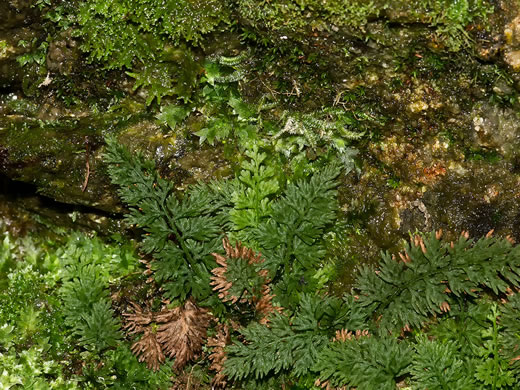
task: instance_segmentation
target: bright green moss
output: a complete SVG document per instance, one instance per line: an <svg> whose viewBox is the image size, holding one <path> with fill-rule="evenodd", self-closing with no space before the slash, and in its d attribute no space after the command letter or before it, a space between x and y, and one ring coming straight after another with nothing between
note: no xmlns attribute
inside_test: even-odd
<svg viewBox="0 0 520 390"><path fill-rule="evenodd" d="M263 25L272 30L291 30L309 27L320 30L327 29L330 24L341 26L350 26L357 27L367 23L368 18L377 16L380 12L373 1L351 1L333 0L329 1L315 0L276 0L272 1L262 0L239 0L239 13L256 26Z"/></svg>
<svg viewBox="0 0 520 390"><path fill-rule="evenodd" d="M369 1L359 0L330 0L326 1L314 0L239 0L238 10L241 16L255 28L281 32L291 34L305 33L309 30L328 31L337 31L337 29L351 29L355 34L364 35L364 26L370 21L379 18L402 23L422 23L435 29L434 38L449 50L455 51L460 49L469 43L471 39L465 27L477 21L485 21L488 15L494 11L490 0L376 0Z"/></svg>
<svg viewBox="0 0 520 390"><path fill-rule="evenodd" d="M230 11L225 2L214 0L96 0L80 2L77 17L77 21L80 28L77 34L83 38L82 49L90 54L90 58L106 62L108 68L132 67L132 63L136 60L144 61L157 59L166 42L176 44L185 41L195 44L199 43L203 35L213 31L222 23L230 23Z"/></svg>

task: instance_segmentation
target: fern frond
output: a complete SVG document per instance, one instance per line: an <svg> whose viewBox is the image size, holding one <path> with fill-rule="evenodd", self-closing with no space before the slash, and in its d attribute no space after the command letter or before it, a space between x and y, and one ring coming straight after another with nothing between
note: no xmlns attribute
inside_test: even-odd
<svg viewBox="0 0 520 390"><path fill-rule="evenodd" d="M348 388L354 387L360 390L371 390L375 389L388 390L395 390L397 379L409 371L409 366L412 360L412 350L406 342L398 342L393 336L381 339L364 334L359 337L352 337L340 342L332 342L320 351L314 370L319 372L320 382L326 381L335 387L344 386Z"/></svg>
<svg viewBox="0 0 520 390"><path fill-rule="evenodd" d="M316 173L309 180L301 180L289 184L283 196L273 203L271 207L270 218L261 222L255 232L257 242L265 258L265 268L269 270L271 278L276 281L281 277L282 283L277 285L281 292L275 291L278 297L289 296L292 288L297 290L302 288L301 280L311 280L309 273L314 273L316 266L326 253L323 244L323 235L326 229L335 219L337 210L336 189L337 184L336 179L341 169L335 165L331 165Z"/></svg>
<svg viewBox="0 0 520 390"><path fill-rule="evenodd" d="M472 371L467 372L468 367L461 358L457 344L451 341L445 342L430 341L426 337L421 337L415 347L416 351L409 371L418 387L431 390L442 390L446 389L455 390L468 390L475 389L476 385Z"/></svg>
<svg viewBox="0 0 520 390"><path fill-rule="evenodd" d="M270 318L269 326L253 323L240 331L245 340L243 344L237 342L228 348L228 359L226 360L224 372L229 378L239 381L253 379L263 379L271 375L287 374L294 378L308 374L316 362L319 352L328 344L328 340L334 335L335 331L344 328L357 329L364 325L365 316L361 315L354 301L348 299L344 301L333 297L321 297L305 294L301 298L299 309L291 316L275 313Z"/></svg>
<svg viewBox="0 0 520 390"><path fill-rule="evenodd" d="M502 352L505 358L508 360L511 367L517 377L520 377L520 322L518 319L518 314L520 311L520 293L516 293L509 297L509 301L503 306L501 312L500 323L503 327L502 336Z"/></svg>
<svg viewBox="0 0 520 390"><path fill-rule="evenodd" d="M272 199L279 189L278 182L275 177L275 169L265 163L267 154L259 152L258 146L255 144L252 149L245 152L249 159L242 162L242 169L238 177L240 184L233 195L232 199L234 206L230 213L231 220L233 223L234 230L238 231L237 237L246 242L254 242L254 233L252 229L256 228L260 222L266 219L269 215L271 208Z"/></svg>
<svg viewBox="0 0 520 390"><path fill-rule="evenodd" d="M217 263L221 266L212 270L213 276L211 277L213 289L219 293L219 298L224 302L230 301L235 304L238 300L243 303L248 302L252 303L255 298L260 296L264 285L268 282L266 275L258 272L256 266L264 262L260 254L238 243L233 247L227 238L223 238L223 246L225 250L225 256L215 253L213 255Z"/></svg>
<svg viewBox="0 0 520 390"><path fill-rule="evenodd" d="M225 362L227 358L227 354L225 348L231 343L230 330L226 324L220 324L217 328L217 334L208 340L207 346L213 348L209 358L211 362L210 369L216 372L215 376L212 379L211 383L214 388L224 388L227 383L227 379L223 371Z"/></svg>
<svg viewBox="0 0 520 390"><path fill-rule="evenodd" d="M187 362L194 359L201 351L206 338L206 333L211 317L207 310L199 307L191 300L187 300L184 305L170 310L165 310L157 315L157 322L161 324L157 333L157 339L162 345L166 355L170 357L175 357L174 369L178 370L182 369Z"/></svg>
<svg viewBox="0 0 520 390"><path fill-rule="evenodd" d="M360 294L360 303L374 311L375 316L380 318L379 325L382 330L393 330L413 326L417 327L427 320L430 315L447 312L457 299L476 296L483 287L489 288L496 294L504 293L510 285L520 286L520 247L513 247L509 240L486 237L474 242L463 235L455 242L449 243L439 240L433 232L426 236L415 236L402 255L402 262L392 258L388 253L383 255L382 261L378 268L365 267L361 270L356 287Z"/></svg>
<svg viewBox="0 0 520 390"><path fill-rule="evenodd" d="M191 295L200 300L208 297L212 291L209 285L210 271L216 266L211 253L218 251L222 228L228 218L221 216L226 210L225 201L219 193L217 184L199 185L192 188L181 201L173 191L173 185L159 176L155 168L155 164L139 155L133 156L113 138L108 138L106 156L112 181L119 186L118 192L124 202L131 206L130 213L125 217L129 223L143 228L145 233L142 245L142 250L153 255L156 261L151 267L156 271L154 277L165 290L168 298L173 299L179 298L186 299Z"/></svg>
<svg viewBox="0 0 520 390"><path fill-rule="evenodd" d="M97 351L101 351L107 348L116 346L121 337L119 320L114 317L114 313L108 300L102 300L93 303L90 310L81 314L81 320L74 326L74 332L80 336L80 343L88 349L92 349Z"/></svg>
<svg viewBox="0 0 520 390"><path fill-rule="evenodd" d="M143 332L154 320L154 313L144 309L134 302L129 302L133 309L133 313L125 313L122 315L126 318L126 323L123 328L131 335L137 333Z"/></svg>
<svg viewBox="0 0 520 390"><path fill-rule="evenodd" d="M131 349L134 354L138 357L139 362L145 361L148 368L154 371L158 371L160 369L160 365L165 362L165 356L163 352L160 344L157 339L157 335L151 327L144 328L144 333L140 339L132 345Z"/></svg>

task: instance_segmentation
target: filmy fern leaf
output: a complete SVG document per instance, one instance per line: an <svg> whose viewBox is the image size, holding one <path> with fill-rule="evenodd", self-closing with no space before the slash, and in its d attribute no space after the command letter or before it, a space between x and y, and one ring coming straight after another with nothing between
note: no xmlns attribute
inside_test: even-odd
<svg viewBox="0 0 520 390"><path fill-rule="evenodd" d="M126 217L128 222L144 229L145 235L142 244L142 250L153 255L157 262L152 266L156 270L155 279L164 286L168 298L173 299L177 298L186 299L191 295L200 300L208 297L212 291L209 285L210 271L216 265L211 254L220 250L222 225L226 223L222 215L226 210L222 197L218 193L216 184L196 186L187 193L184 199L179 200L174 192L172 183L160 177L155 168L155 164L139 155L134 156L113 138L108 138L106 159L109 164L109 173L113 183L118 185L121 199L131 207L130 212Z"/></svg>
<svg viewBox="0 0 520 390"><path fill-rule="evenodd" d="M379 338L366 335L362 335L341 341L332 342L321 351L314 369L319 372L320 381L328 381L331 386L345 386L354 387L359 390L371 390L375 389L386 390L395 390L397 379L408 372L412 357L412 350L406 342L399 342L393 337Z"/></svg>
<svg viewBox="0 0 520 390"><path fill-rule="evenodd" d="M440 390L471 390L476 388L475 380L473 378L473 372L467 370L468 368L461 359L457 344L451 341L445 342L431 341L423 336L415 346L416 352L410 370L410 372L419 389Z"/></svg>
<svg viewBox="0 0 520 390"><path fill-rule="evenodd" d="M357 284L361 304L372 309L376 316L381 316L379 324L382 330L390 330L413 326L419 326L431 315L449 311L456 299L477 295L484 286L492 289L495 294L504 293L510 285L520 286L520 246L513 247L509 240L486 237L474 242L462 234L456 243L448 243L440 240L434 232L424 237L416 236L411 244L406 245L405 252L400 255L402 262L385 253L378 269L366 266L361 271Z"/></svg>

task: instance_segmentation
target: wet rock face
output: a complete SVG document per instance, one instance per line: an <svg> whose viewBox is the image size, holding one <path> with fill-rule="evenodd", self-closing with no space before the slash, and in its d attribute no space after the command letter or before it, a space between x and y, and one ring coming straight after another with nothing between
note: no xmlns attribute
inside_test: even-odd
<svg viewBox="0 0 520 390"><path fill-rule="evenodd" d="M34 7L34 1L30 0L5 0L0 3L0 13L2 20L0 24L0 31L4 30L4 31L19 27L26 26L38 21L39 13L36 7Z"/></svg>
<svg viewBox="0 0 520 390"><path fill-rule="evenodd" d="M504 60L515 72L520 71L520 15L514 18L504 29L504 37L505 43Z"/></svg>
<svg viewBox="0 0 520 390"><path fill-rule="evenodd" d="M109 212L119 212L123 211L114 187L110 184L103 159L104 147L103 129L107 128L106 119L92 122L91 118L75 119L69 117L67 121L26 122L21 116L17 122L12 119L3 128L0 120L0 158L0 168L2 173L11 179L21 181L35 185L39 193L62 203L81 205ZM200 148L197 144L190 144L185 141L176 142L175 136L165 135L154 120L146 118L135 118L122 124L112 131L118 135L119 140L131 150L143 154L148 158L155 160L162 175L174 181L179 189L185 189L187 185L229 175L229 163L222 157L219 148L209 147Z"/></svg>
<svg viewBox="0 0 520 390"><path fill-rule="evenodd" d="M494 149L498 151L505 157L510 157L515 158L520 152L520 123L518 120L518 116L516 111L510 108L502 108L485 103L480 106L475 107L473 113L473 120L475 140L476 144Z"/></svg>
<svg viewBox="0 0 520 390"><path fill-rule="evenodd" d="M71 74L78 69L79 65L78 61L81 55L78 43L72 36L72 30L68 30L61 33L57 39L53 40L49 46L46 58L46 63L48 71L65 75Z"/></svg>
<svg viewBox="0 0 520 390"><path fill-rule="evenodd" d="M480 26L469 26L477 48L476 56L470 51L451 52L434 31L425 15L416 14L411 1L397 1L395 7L383 7L388 1L378 0L373 3L384 11L368 13L366 24L354 32L343 26L302 26L296 31L299 41L276 26L270 31L255 7L241 10L255 13L261 26L256 32L275 39L284 49L274 53L289 53L293 65L300 61L296 72L284 62L266 61L261 55L247 60L259 67L239 82L240 94L254 104L262 94L288 100L276 108L278 117L284 109L307 112L328 106L341 107L359 117L380 119L356 146L359 150L360 170L346 178L340 189L343 216L359 230L346 232L350 255L364 262L378 259L380 249L394 249L409 231L442 228L453 231L468 229L475 235L485 234L491 228L514 234L520 213L515 206L518 196L515 190L520 172L520 123L517 119L518 105L514 71L520 68L520 19L511 1L496 2L498 12L491 16L490 32ZM135 79L126 76L126 70L117 70L95 82L83 74L95 67L86 63L72 31L55 32L31 91L27 88L28 70L17 65L16 58L31 51L18 45L19 40L44 42L37 21L37 11L28 2L11 0L0 3L0 15L9 15L0 28L0 86L6 92L0 95L0 172L11 179L32 183L41 194L60 202L86 206L110 212L123 211L116 194L108 179L103 161L104 135L116 133L120 142L156 161L162 174L173 181L181 192L189 184L232 175L231 166L220 147L200 146L194 134L203 124L191 123L192 128L170 131L159 125L152 109L144 104L141 94L146 88L133 89ZM236 33L214 34L198 55L216 56L242 52L244 43ZM107 91L109 101L124 98L128 109L120 107L113 113L96 106L100 90ZM267 91L265 86L273 78L280 89ZM75 107L68 97L87 96ZM500 161L483 161L490 155L497 155ZM271 55L265 48L257 48L260 53ZM118 82L111 78L118 71L120 75ZM110 89L117 83L123 87ZM297 74L302 69L309 73Z"/></svg>
<svg viewBox="0 0 520 390"><path fill-rule="evenodd" d="M446 230L447 226L452 231L468 230L472 237L480 237L492 229L505 235L510 234L516 235L518 230L515 225L520 206L518 200L520 194L518 190L520 183L520 177L516 174L511 173L509 164L502 162L491 165L480 162L468 164L468 170L459 172L453 172L448 175L439 183L424 194L423 201L430 212L437 228L442 227ZM514 238L519 239L520 235Z"/></svg>

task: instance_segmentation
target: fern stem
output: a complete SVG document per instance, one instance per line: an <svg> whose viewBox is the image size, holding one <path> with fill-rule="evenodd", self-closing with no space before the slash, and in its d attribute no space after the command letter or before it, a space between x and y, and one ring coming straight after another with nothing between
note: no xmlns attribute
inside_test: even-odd
<svg viewBox="0 0 520 390"><path fill-rule="evenodd" d="M493 377L492 390L496 390L497 386L497 377L499 373L499 363L498 358L499 360L498 353L499 355L498 346L498 334L497 317L496 306L493 306L492 310L493 314L492 320L493 328Z"/></svg>
<svg viewBox="0 0 520 390"><path fill-rule="evenodd" d="M171 218L166 218L166 223L173 233L177 241L181 247L184 253L188 259L188 266L191 268L194 263L194 259L191 254L191 253L187 247L185 242L178 228L174 222L171 222ZM165 215L170 216L169 210L165 207L164 202L160 202L161 209Z"/></svg>

